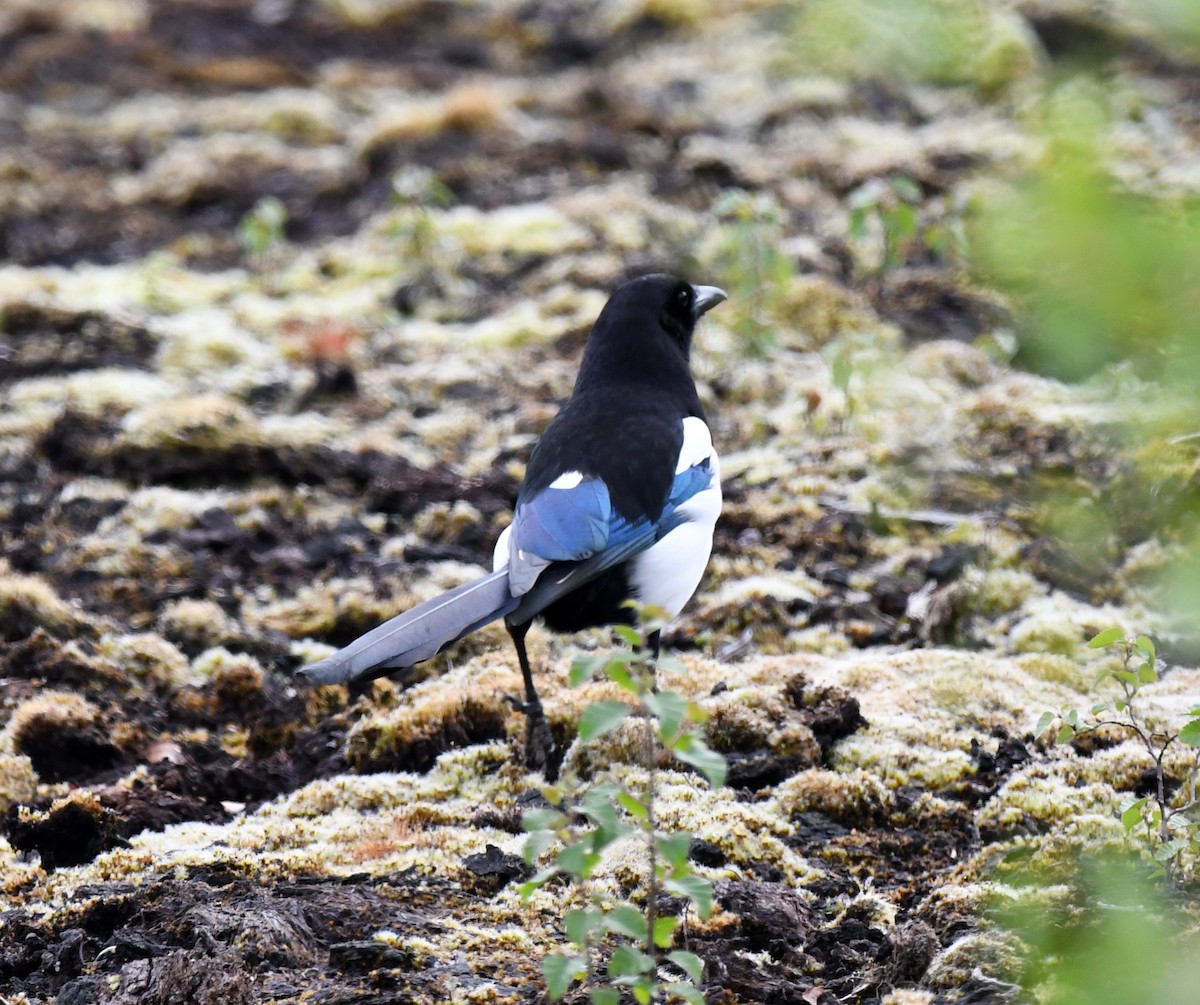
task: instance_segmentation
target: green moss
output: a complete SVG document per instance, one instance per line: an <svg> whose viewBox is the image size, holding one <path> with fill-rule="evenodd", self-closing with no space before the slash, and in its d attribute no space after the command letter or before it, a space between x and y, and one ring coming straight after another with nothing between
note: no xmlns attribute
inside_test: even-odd
<svg viewBox="0 0 1200 1005"><path fill-rule="evenodd" d="M31 801L36 796L38 780L29 758L23 755L6 753L0 753L0 813L6 812L14 803L23 803Z"/></svg>
<svg viewBox="0 0 1200 1005"><path fill-rule="evenodd" d="M175 646L157 635L149 633L116 635L110 634L103 635L97 644L98 654L112 661L133 679L163 689L181 683L188 672L188 658Z"/></svg>

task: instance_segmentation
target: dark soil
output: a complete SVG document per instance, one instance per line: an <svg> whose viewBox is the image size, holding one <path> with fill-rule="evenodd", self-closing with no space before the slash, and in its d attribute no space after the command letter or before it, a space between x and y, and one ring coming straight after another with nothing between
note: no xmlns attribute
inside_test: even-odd
<svg viewBox="0 0 1200 1005"><path fill-rule="evenodd" d="M0 445L0 555L12 575L38 577L66 603L50 611L19 595L0 598L0 697L7 711L36 696L81 695L93 711L86 723L52 707L22 733L20 749L57 793L10 807L0 827L12 847L50 872L88 863L139 834L189 822L221 823L310 783L352 770L427 772L445 751L507 736L509 710L490 708L418 741L348 765L345 738L354 724L389 700L360 687L336 707L294 685L292 637L239 621L240 602L261 590L292 598L311 584L363 576L386 609L394 575L443 561L489 563L493 517L514 505L518 482L501 462L483 477L381 451L243 441L138 443L125 434L121 416L67 405L28 450ZM207 271L254 264L236 237L238 223L264 194L287 205L287 239L302 245L352 233L394 198L391 176L406 164L431 168L459 203L487 209L579 190L620 172L636 172L667 206L706 203L723 186L757 187L751 167L721 152L688 161L685 140L722 135L686 73L663 95L608 89L592 73L620 56L687 33L647 15L611 30L589 5L524 2L506 19L463 2L418 2L368 27L343 24L319 2L153 1L144 27L112 33L65 28L54 10L6 14L0 45L0 147L13 177L45 181L41 198L0 202L0 260L28 267L123 262L172 246L187 265ZM0 914L0 993L66 1005L205 1005L302 1001L333 1005L454 1000L544 1000L538 961L516 953L484 976L462 957L426 959L404 940L484 916L491 897L528 876L524 862L492 845L464 859L456 882L412 871L381 877L266 873L239 866L153 870L139 879L78 886L68 902L44 912L35 883L5 887L16 908ZM809 1005L878 1002L892 987L916 985L957 931L932 931L914 907L982 843L970 812L1032 756L1029 739L1002 735L975 750L975 776L941 795L951 809L927 811L917 790L902 790L891 810L863 818L834 810L799 814L792 843L825 871L801 892L765 862L715 886L729 925L688 941L704 960L707 1001ZM546 93L521 111L532 120L570 116L569 139L527 140L457 120L431 135L380 141L335 178L247 161L182 195L119 202L105 194L110 176L141 172L182 136L125 138L32 126L29 113L40 108L103 109L138 94L201 98L310 86L344 66L418 93L438 93L482 75L546 78ZM979 556L971 547L931 543L923 554L885 572L887 518L830 504L816 517L762 520L753 487L731 479L714 551L727 557L748 546L771 549L779 570L805 569L827 591L819 598L714 607L704 625L684 619L666 638L678 650L711 633L731 662L752 649L756 635L827 625L859 647L926 645L932 636L907 614L914 596L951 586ZM160 345L138 321L97 310L71 312L34 300L5 306L0 333L0 396L29 378L59 378L109 368L151 371ZM143 575L109 574L79 560L77 544L123 512L139 488L271 492L253 502L260 517L251 529L222 503L137 542L152 553ZM968 342L1008 317L1000 306L923 260L864 292L913 344L937 338ZM755 746L727 751L731 786L749 803L804 769L828 763L835 743L869 727L854 695L794 677L784 683L791 724L812 730L813 761ZM104 654L98 638L153 631L189 659L220 645L234 662L202 681L179 681L159 665L135 674ZM344 360L307 360L314 377L303 399L268 384L247 393L249 407L352 408L366 374ZM1032 468L1059 468L1099 484L1106 472L1096 456L1077 456L1069 439L1005 428L977 444L981 457L1027 455ZM1036 537L1025 557L1042 581L1086 596L1109 566L1081 566L1047 537ZM471 504L485 519L384 558L381 543L416 518L456 501ZM955 511L1005 508L1011 481L950 476L931 490L933 503ZM464 313L486 316L489 297L540 271L559 283L559 265L534 256L466 275L480 293ZM912 123L917 113L880 84L859 84L853 100L863 117ZM378 611L340 607L313 636L338 646L377 622ZM169 603L211 600L228 621L189 627L163 621ZM848 904L862 892L885 892L901 906L894 928ZM950 153L920 180L938 192L979 165ZM347 510L380 518L324 521L304 509L312 493ZM518 833L518 814L481 806L476 826ZM417 315L427 292L416 282L391 297L399 316ZM1053 48L1070 47L1071 24L1045 18L1034 25ZM466 386L485 418L520 409ZM708 867L726 864L721 848L697 841L691 858ZM120 485L114 494L63 491L86 477ZM815 182L844 191L848 180L814 165ZM932 640L966 632L949 609ZM973 1003L1007 1000L983 985L964 989ZM823 113L782 110L770 130ZM415 389L413 414L437 408L426 389ZM819 250L841 270L846 247L830 242ZM570 332L555 350L574 356L582 333ZM656 265L633 256L628 272Z"/></svg>

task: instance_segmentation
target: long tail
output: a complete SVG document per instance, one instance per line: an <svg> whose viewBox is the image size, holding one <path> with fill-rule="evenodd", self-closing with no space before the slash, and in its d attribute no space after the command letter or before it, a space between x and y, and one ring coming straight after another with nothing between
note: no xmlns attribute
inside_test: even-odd
<svg viewBox="0 0 1200 1005"><path fill-rule="evenodd" d="M507 567L442 594L385 622L332 655L299 671L315 685L334 684L383 676L429 659L450 644L491 622L512 612L519 605L519 599L510 596Z"/></svg>

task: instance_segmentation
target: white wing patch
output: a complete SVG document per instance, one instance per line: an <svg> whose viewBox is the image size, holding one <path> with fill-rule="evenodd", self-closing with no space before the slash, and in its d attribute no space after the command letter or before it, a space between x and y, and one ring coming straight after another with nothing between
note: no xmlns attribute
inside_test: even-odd
<svg viewBox="0 0 1200 1005"><path fill-rule="evenodd" d="M705 570L711 553L713 532L722 504L719 463L707 425L696 416L683 419L684 439L676 469L677 475L708 460L710 475L708 486L683 503L676 512L684 517L685 521L631 561L628 567L630 583L635 597L639 602L661 607L671 619L677 616L696 590Z"/></svg>
<svg viewBox="0 0 1200 1005"><path fill-rule="evenodd" d="M583 481L583 473L576 471L568 471L559 475L547 488L553 489L566 490L575 488Z"/></svg>
<svg viewBox="0 0 1200 1005"><path fill-rule="evenodd" d="M494 550L493 557L493 572L499 571L504 568L509 564L510 552L510 547L509 543L512 532L512 526L510 525L504 529L497 540Z"/></svg>
<svg viewBox="0 0 1200 1005"><path fill-rule="evenodd" d="M703 462L707 458L716 459L708 427L699 417L689 416L683 419L684 438L675 470L676 475Z"/></svg>
<svg viewBox="0 0 1200 1005"><path fill-rule="evenodd" d="M683 523L629 562L628 573L634 597L640 602L659 606L673 619L695 592L706 568L711 551L713 532L722 504L719 463L707 425L696 416L683 419L684 438L675 470L676 475L709 461L709 485L681 505L676 512L685 518ZM512 555L511 526L501 533L494 550L492 570L497 571L513 563L532 572L533 580L550 562L528 554ZM569 471L560 475L548 488L567 490L577 487L583 480L581 472Z"/></svg>

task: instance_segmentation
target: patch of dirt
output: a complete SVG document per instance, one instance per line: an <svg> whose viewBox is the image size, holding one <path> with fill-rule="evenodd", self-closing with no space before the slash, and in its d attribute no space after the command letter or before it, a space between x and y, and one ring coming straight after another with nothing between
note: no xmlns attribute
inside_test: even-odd
<svg viewBox="0 0 1200 1005"><path fill-rule="evenodd" d="M1041 384L1051 414L978 345L1016 322L948 257L914 240L897 269L865 279L847 230L845 196L867 180L907 176L920 182L922 227L1018 145L1006 102L893 83L746 79L776 15L756 5L610 4L224 0L86 5L53 0L0 15L0 379L0 832L8 842L0 933L0 993L72 1005L541 1001L540 955L561 941L561 905L512 907L530 868L520 855L522 812L546 801L518 767L511 648L471 639L411 676L346 688L300 689L291 674L324 644L343 645L402 606L486 567L534 438L569 388L599 290L643 270L725 270L779 341L752 350L733 321L696 355L715 440L732 463L708 581L663 640L685 658L729 773L729 819L691 843L696 868L719 870L716 920L680 936L702 959L709 1003L873 1004L913 986L923 1002L1008 1000L969 967L952 991L928 978L933 960L972 926L965 908L946 924L928 904L1013 827L974 823L1010 778L1049 762L995 681L980 712L932 667L902 661L944 638L981 647L1021 615L1003 580L1017 559L1029 594L1118 602L1121 549L1147 538L1134 469L1121 476L1122 540L1089 564L1060 543L1070 519L1044 501L1065 483L1085 513L1115 476L1111 449ZM788 786L863 776L876 786L859 799L844 790L788 818L763 812ZM1118 35L1078 33L1071 18L1032 14L1032 26L1052 53L1130 47ZM146 380L196 409L197 428L137 425L153 405L125 387ZM264 195L282 200L286 218L271 248L251 250L238 225ZM884 743L896 720L912 731L949 706L955 723L920 756ZM789 269L782 304L761 303L760 254L769 245ZM556 690L571 643L547 642L537 630L539 680ZM464 668L479 671L468 692L418 690ZM982 611L962 598L992 571L1003 579ZM1178 520L1194 510L1194 468L1181 467ZM895 702L880 702L871 682L902 665ZM746 218L713 208L734 186L745 190ZM554 719L559 757L574 741L574 722ZM402 184L412 173L438 183L414 198ZM777 704L768 717L743 696L769 692ZM1062 642L1034 640L1024 654L1039 658ZM843 349L854 371L835 380ZM706 792L685 775L686 800ZM1060 683L1052 664L1036 686ZM1080 756L1109 741L1077 741Z"/></svg>

